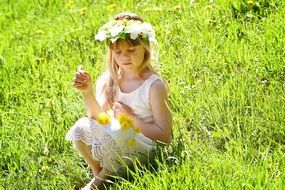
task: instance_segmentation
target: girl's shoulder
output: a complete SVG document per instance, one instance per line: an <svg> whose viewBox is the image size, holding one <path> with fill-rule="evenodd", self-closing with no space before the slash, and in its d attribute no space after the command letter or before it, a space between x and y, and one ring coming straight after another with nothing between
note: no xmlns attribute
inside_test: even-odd
<svg viewBox="0 0 285 190"><path fill-rule="evenodd" d="M166 94L167 96L168 92L168 86L165 81L159 74L155 73L153 73L149 78L150 82L149 80L150 85L149 88L150 94L154 94L152 93L159 94Z"/></svg>
<svg viewBox="0 0 285 190"><path fill-rule="evenodd" d="M144 73L142 78L144 78L144 81L151 81L153 82L157 80L161 80L163 83L163 80L161 76L157 73L152 71L148 71Z"/></svg>
<svg viewBox="0 0 285 190"><path fill-rule="evenodd" d="M163 78L157 73L153 73L145 80L149 80L152 85L154 84L159 85L165 85L165 82Z"/></svg>
<svg viewBox="0 0 285 190"><path fill-rule="evenodd" d="M164 81L160 75L155 73L153 73L150 77L146 79L144 83L146 85L144 86L146 90L147 90L149 94L154 93L161 93L159 92L163 93L166 92L167 94L167 87Z"/></svg>
<svg viewBox="0 0 285 190"><path fill-rule="evenodd" d="M149 98L150 104L156 107L163 107L163 106L168 100L168 89L166 85L163 81L162 79L160 80L155 80L150 87L149 92Z"/></svg>
<svg viewBox="0 0 285 190"><path fill-rule="evenodd" d="M154 74L154 75L150 77L153 79L151 83L151 87L150 90L157 91L167 91L167 88L165 83L162 78L158 75Z"/></svg>

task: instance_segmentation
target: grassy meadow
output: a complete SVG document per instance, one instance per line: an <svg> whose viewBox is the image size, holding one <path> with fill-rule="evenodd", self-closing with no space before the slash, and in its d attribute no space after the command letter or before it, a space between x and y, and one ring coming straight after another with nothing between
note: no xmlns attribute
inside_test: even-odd
<svg viewBox="0 0 285 190"><path fill-rule="evenodd" d="M94 42L94 36L99 28L114 15L123 11L136 12L154 26L160 47L158 70L168 82L170 92L169 101L174 120L173 130L174 138L171 146L163 149L156 157L157 167L155 171L142 167L136 167L129 179L118 179L114 185L106 185L106 189L148 189L152 190L185 189L285 189L285 19L285 3L280 0L255 0L251 1L235 0L171 0L166 1L154 0L97 1L87 0L62 1L58 0L0 0L0 181L0 189L79 189L92 178L91 173L84 161L73 149L71 143L65 140L65 134L75 121L86 114L81 95L72 87L71 82L79 64L92 74L94 83L105 67L103 63L106 48L104 44Z"/></svg>

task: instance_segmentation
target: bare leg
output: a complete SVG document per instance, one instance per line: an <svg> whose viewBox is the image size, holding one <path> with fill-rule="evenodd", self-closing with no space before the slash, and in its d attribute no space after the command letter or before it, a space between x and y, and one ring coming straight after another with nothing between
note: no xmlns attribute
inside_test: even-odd
<svg viewBox="0 0 285 190"><path fill-rule="evenodd" d="M101 169L99 161L97 161L92 158L91 147L91 146L85 144L83 141L80 140L75 142L77 148L80 152L84 159L87 163L88 165L91 169L94 176L96 176L100 173Z"/></svg>
<svg viewBox="0 0 285 190"><path fill-rule="evenodd" d="M96 177L95 175L94 178L83 188L80 190L90 190L94 188L99 187L106 178L107 174L106 170L105 169L101 169L101 170Z"/></svg>
<svg viewBox="0 0 285 190"><path fill-rule="evenodd" d="M107 176L107 172L103 167L97 176L95 176L95 180L93 184L93 185L97 187L101 185L104 180L105 180Z"/></svg>

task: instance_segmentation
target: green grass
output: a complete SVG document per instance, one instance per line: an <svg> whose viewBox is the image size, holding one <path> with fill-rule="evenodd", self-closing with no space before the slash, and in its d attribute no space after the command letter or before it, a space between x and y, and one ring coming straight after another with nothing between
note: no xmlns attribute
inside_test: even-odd
<svg viewBox="0 0 285 190"><path fill-rule="evenodd" d="M155 171L144 168L136 167L131 179L119 179L116 184L107 186L111 189L282 189L285 185L285 149L284 145L285 133L285 22L285 5L282 1L272 0L246 1L237 0L203 1L143 1L127 0L120 3L116 1L73 1L50 1L46 0L30 1L0 0L0 169L1 189L78 189L91 179L91 173L84 162L72 148L71 144L64 139L65 134L77 119L85 115L84 107L81 96L70 84L78 65L82 64L92 74L94 82L104 69L103 61L106 48L104 44L94 43L93 38L98 28L116 14L125 10L135 12L154 25L160 45L160 73L168 81L170 89L170 105L174 119L174 139L172 144L156 157L157 167Z"/></svg>

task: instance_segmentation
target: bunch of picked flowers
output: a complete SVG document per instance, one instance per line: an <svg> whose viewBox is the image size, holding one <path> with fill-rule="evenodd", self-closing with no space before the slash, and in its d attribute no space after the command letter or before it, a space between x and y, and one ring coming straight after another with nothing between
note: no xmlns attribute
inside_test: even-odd
<svg viewBox="0 0 285 190"><path fill-rule="evenodd" d="M121 130L131 130L132 132L132 138L131 138L127 140L127 144L132 147L136 146L135 135L135 134L140 133L140 128L134 126L134 122L131 118L124 114L120 114L118 117L118 121L121 127Z"/></svg>
<svg viewBox="0 0 285 190"><path fill-rule="evenodd" d="M133 147L137 146L136 145L136 141L135 138L136 134L141 132L140 128L134 126L134 122L133 119L132 119L125 114L120 114L118 117L118 121L120 125L120 129L123 131L131 131L132 135L131 135L130 139L128 139L126 143L130 146ZM110 122L111 124L111 119L109 115L107 113L103 112L99 114L97 118L97 122L102 126L109 126Z"/></svg>

